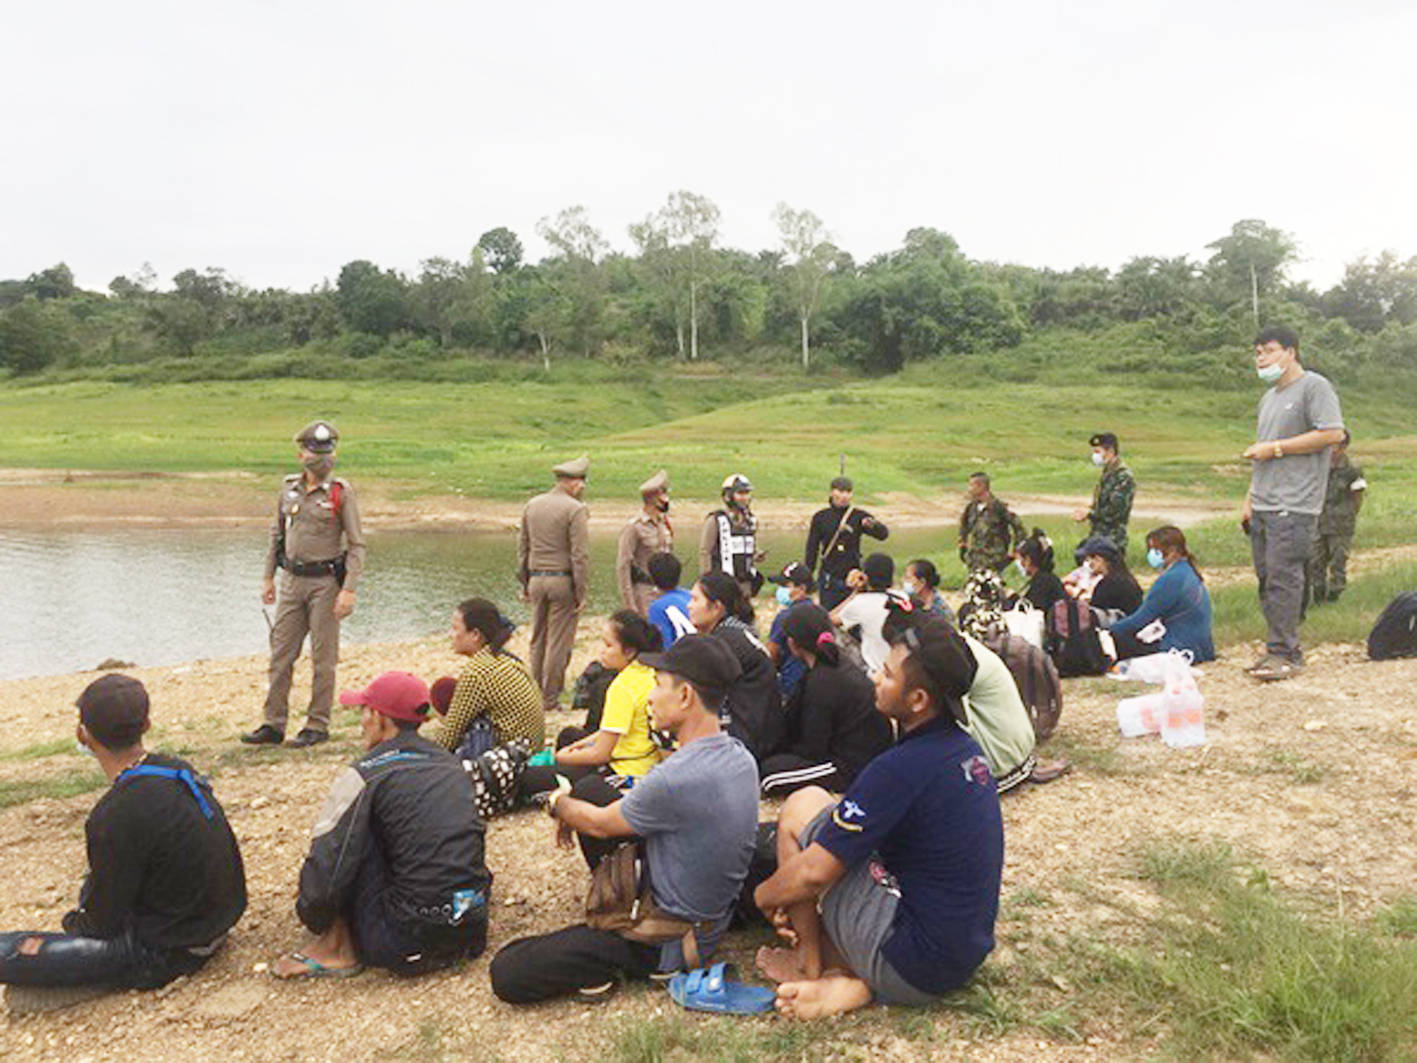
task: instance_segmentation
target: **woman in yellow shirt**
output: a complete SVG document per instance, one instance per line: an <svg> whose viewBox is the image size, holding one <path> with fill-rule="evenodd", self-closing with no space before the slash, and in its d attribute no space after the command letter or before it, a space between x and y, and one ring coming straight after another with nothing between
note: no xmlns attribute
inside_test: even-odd
<svg viewBox="0 0 1417 1063"><path fill-rule="evenodd" d="M599 659L604 667L619 673L608 689L599 730L576 738L556 752L556 768L559 773L573 779L598 769L626 778L642 776L660 761L660 752L650 734L648 696L655 684L655 671L638 661L639 655L661 649L662 638L657 628L634 611L622 610L612 615L603 627ZM562 739L573 737L562 731Z"/></svg>

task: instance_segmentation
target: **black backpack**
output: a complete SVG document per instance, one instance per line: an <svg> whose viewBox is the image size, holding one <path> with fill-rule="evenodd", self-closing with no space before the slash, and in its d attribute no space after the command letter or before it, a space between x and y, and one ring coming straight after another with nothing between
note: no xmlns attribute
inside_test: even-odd
<svg viewBox="0 0 1417 1063"><path fill-rule="evenodd" d="M1417 590L1399 594L1382 612L1368 637L1367 645L1370 658L1374 660L1382 660L1417 656Z"/></svg>
<svg viewBox="0 0 1417 1063"><path fill-rule="evenodd" d="M1056 665L1059 677L1095 676L1105 674L1110 663L1102 648L1090 606L1071 597L1055 602L1049 618L1049 651Z"/></svg>

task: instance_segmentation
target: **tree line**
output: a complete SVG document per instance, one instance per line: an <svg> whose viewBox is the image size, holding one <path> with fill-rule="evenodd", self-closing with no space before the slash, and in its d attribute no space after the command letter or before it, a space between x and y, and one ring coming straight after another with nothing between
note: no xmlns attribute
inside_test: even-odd
<svg viewBox="0 0 1417 1063"><path fill-rule="evenodd" d="M414 276L362 259L344 263L335 279L306 292L247 288L221 267L183 269L163 288L150 266L112 280L105 294L81 290L64 263L0 284L0 364L18 374L65 366L268 351L317 344L350 357L537 356L548 371L559 357L716 359L790 350L805 371L821 356L874 373L894 371L915 360L1015 346L1030 332L1053 327L1094 330L1121 322L1157 321L1180 347L1198 350L1244 341L1259 319L1323 326L1333 343L1382 334L1386 349L1417 365L1417 257L1402 260L1393 252L1352 262L1339 283L1323 293L1288 276L1298 254L1294 237L1259 220L1241 220L1207 246L1208 258L1137 256L1119 268L1042 269L970 259L948 233L932 228L911 229L900 247L860 263L834 241L822 218L780 203L774 211L779 246L754 252L721 246L719 208L707 197L681 190L626 230L634 252L616 251L580 205L541 219L536 228L551 253L528 263L519 235L504 226L483 232L465 258L428 257Z"/></svg>

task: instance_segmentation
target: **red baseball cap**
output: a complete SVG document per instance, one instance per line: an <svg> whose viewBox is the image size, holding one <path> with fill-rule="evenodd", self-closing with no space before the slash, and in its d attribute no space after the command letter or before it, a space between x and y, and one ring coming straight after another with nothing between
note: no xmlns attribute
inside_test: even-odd
<svg viewBox="0 0 1417 1063"><path fill-rule="evenodd" d="M428 687L423 680L408 672L386 672L378 677L362 690L343 691L339 696L340 704L366 706L394 719L418 723L427 719L430 699Z"/></svg>

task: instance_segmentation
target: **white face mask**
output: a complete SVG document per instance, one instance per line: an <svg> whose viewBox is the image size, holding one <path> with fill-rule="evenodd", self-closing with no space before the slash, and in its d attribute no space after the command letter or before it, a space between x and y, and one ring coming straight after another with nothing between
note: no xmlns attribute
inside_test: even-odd
<svg viewBox="0 0 1417 1063"><path fill-rule="evenodd" d="M912 580L907 579L902 581L902 590L908 595L914 595L918 589L918 585Z"/></svg>
<svg viewBox="0 0 1417 1063"><path fill-rule="evenodd" d="M1256 371L1258 376L1263 382L1270 383L1276 382L1284 374L1284 367L1277 364L1273 364L1266 366L1257 367Z"/></svg>
<svg viewBox="0 0 1417 1063"><path fill-rule="evenodd" d="M1017 570L1024 578L1028 578L1028 573L1021 559L1015 561L1015 566Z"/></svg>
<svg viewBox="0 0 1417 1063"><path fill-rule="evenodd" d="M1104 465L1106 460L1103 454L1098 451L1093 451L1091 454L1091 460L1093 465L1100 467Z"/></svg>

